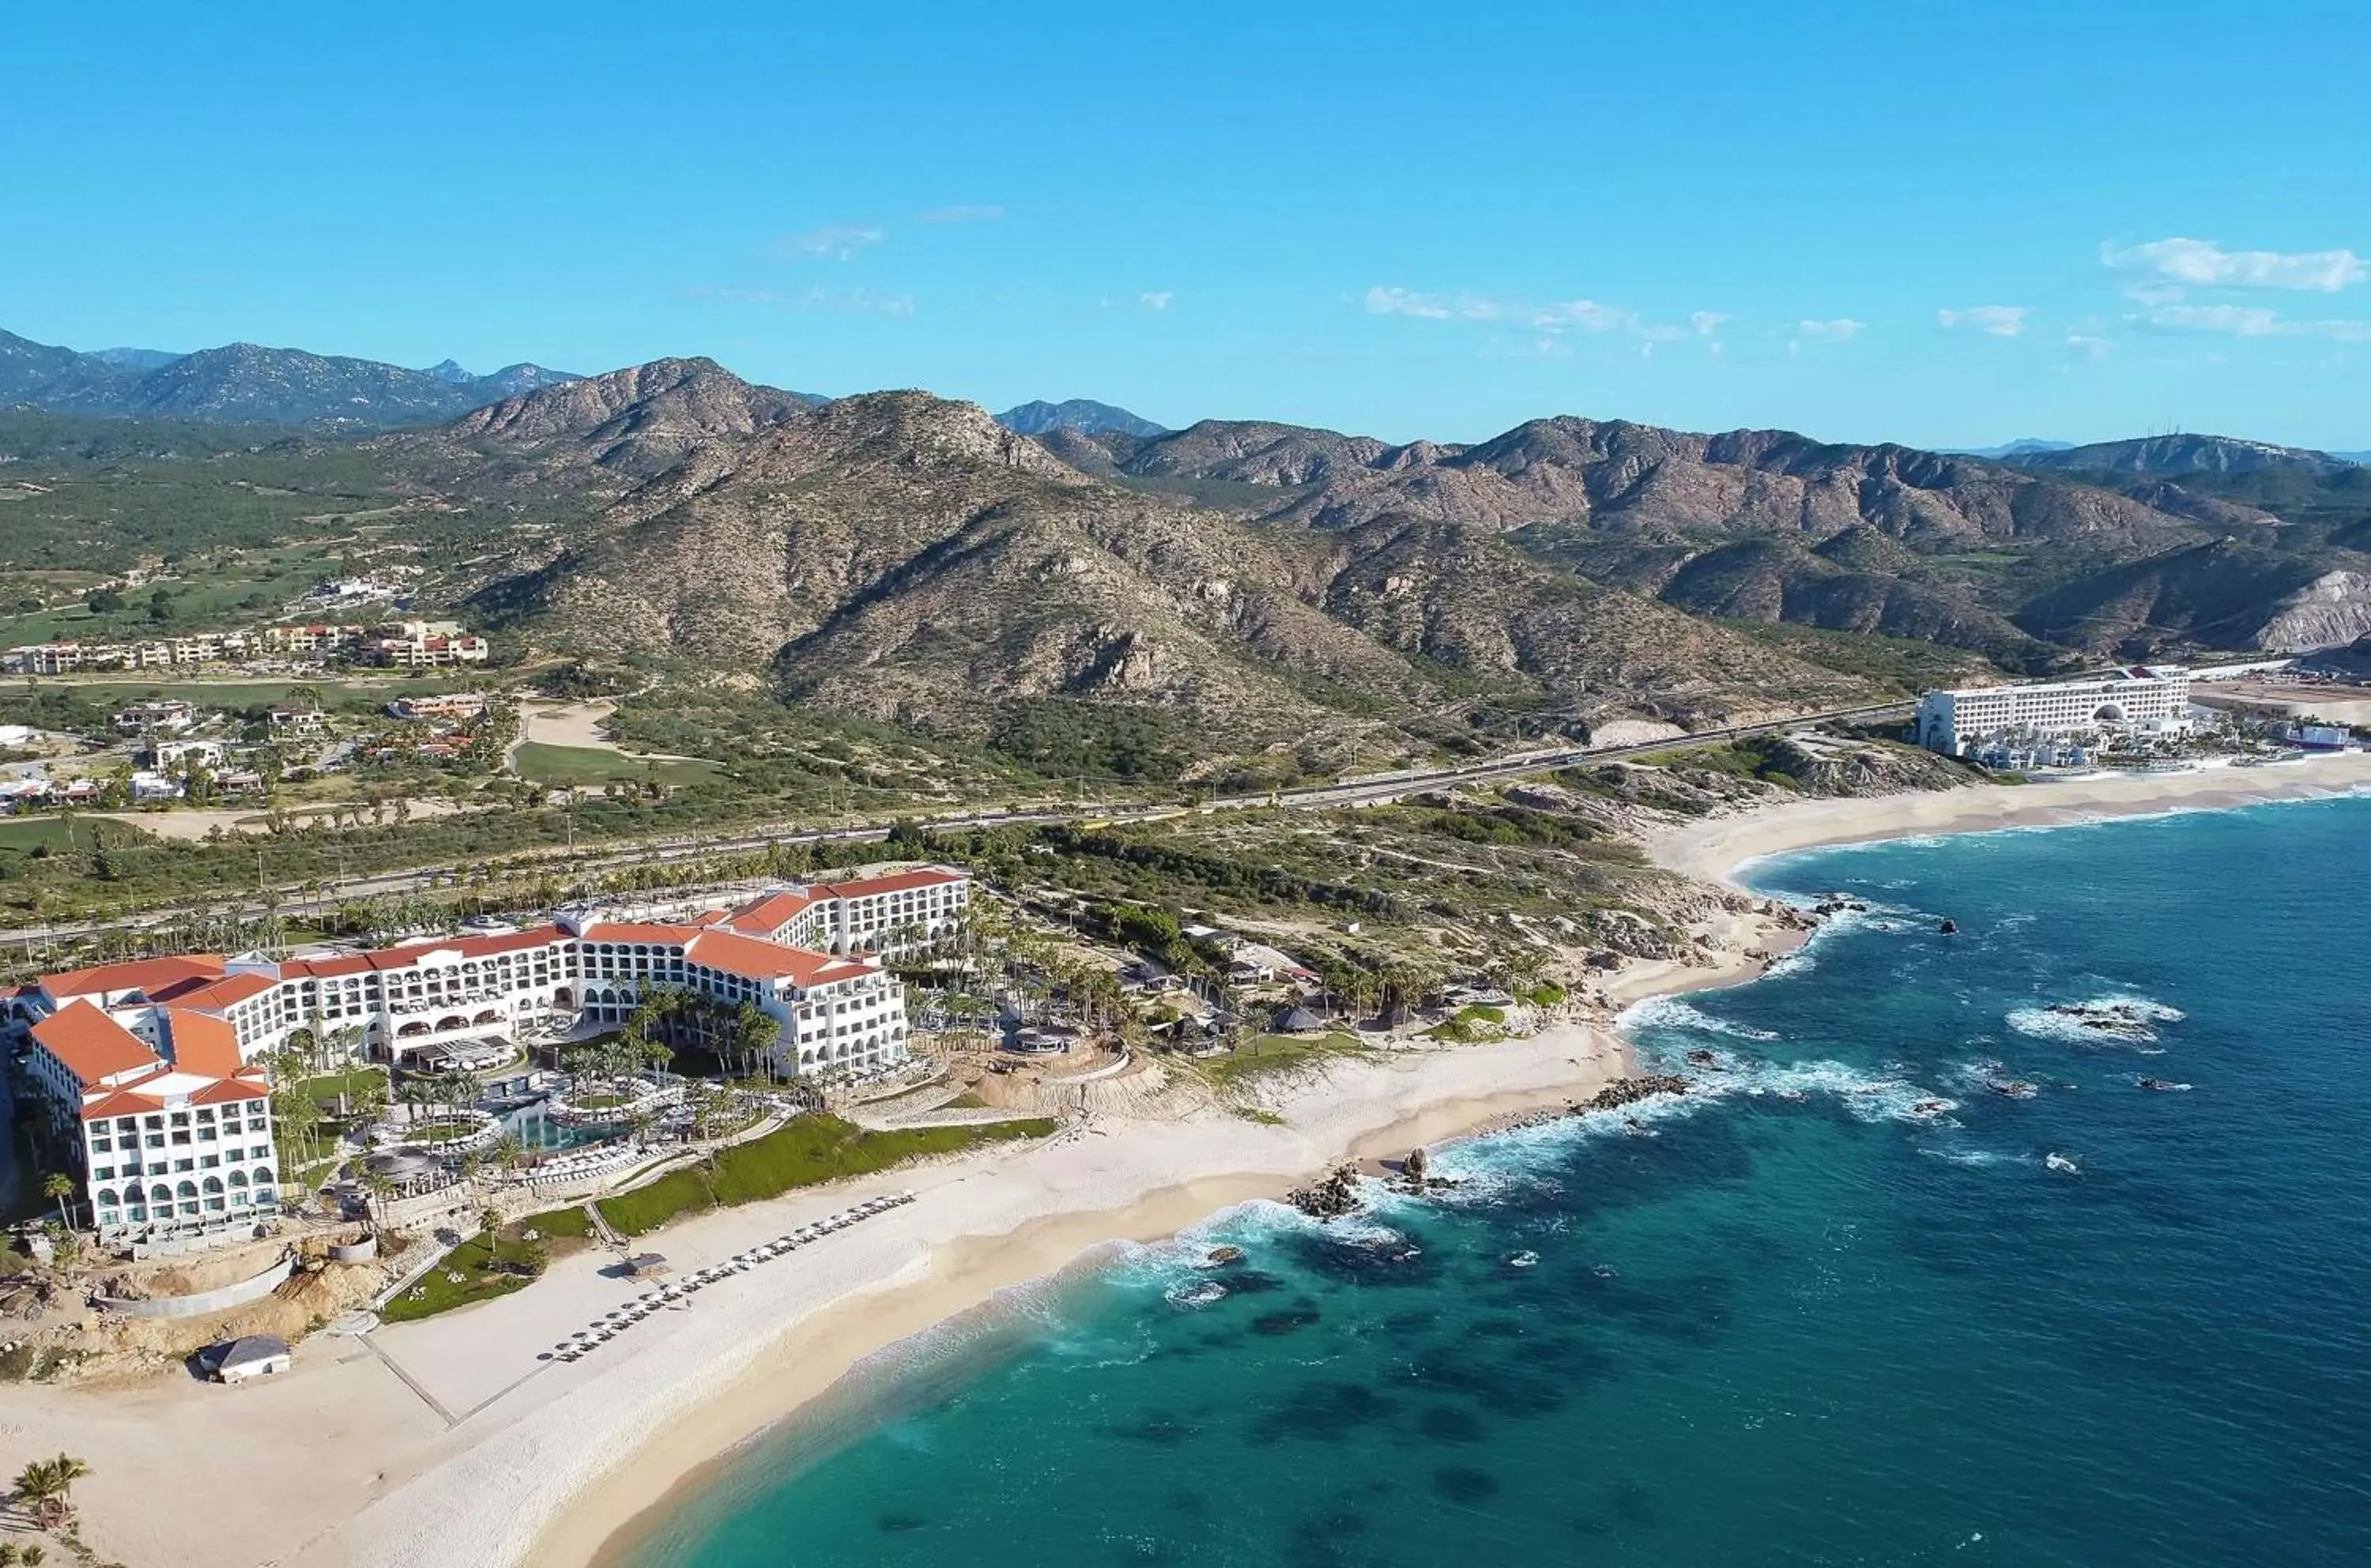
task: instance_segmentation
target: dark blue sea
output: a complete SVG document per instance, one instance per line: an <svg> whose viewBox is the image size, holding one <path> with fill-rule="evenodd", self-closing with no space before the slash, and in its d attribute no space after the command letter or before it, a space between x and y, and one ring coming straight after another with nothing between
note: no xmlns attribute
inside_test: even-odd
<svg viewBox="0 0 2371 1568"><path fill-rule="evenodd" d="M1760 886L1796 898L1836 890L1868 903L1753 986L1637 1009L1627 1022L1645 1056L1701 1077L1710 1089L1625 1120L1606 1115L1452 1146L1436 1164L1464 1182L1440 1198L1382 1200L1371 1219L1324 1228L1260 1205L1067 1284L1019 1294L873 1368L833 1411L754 1445L645 1549L647 1568L839 1564L998 1568L1073 1565L1920 1564L2162 1568L2371 1563L2371 801L2352 799L1814 852L1753 867ZM2051 1007L2120 1004L2133 1025L2108 1034ZM1245 1250L1239 1265L1195 1267L1220 1242Z"/></svg>

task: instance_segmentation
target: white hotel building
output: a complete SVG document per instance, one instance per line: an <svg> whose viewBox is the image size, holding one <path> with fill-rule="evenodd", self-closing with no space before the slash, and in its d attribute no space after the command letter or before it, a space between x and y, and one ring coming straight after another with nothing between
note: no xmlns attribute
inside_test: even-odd
<svg viewBox="0 0 2371 1568"><path fill-rule="evenodd" d="M2190 672L2178 666L2135 666L2103 678L2045 684L1931 691L1920 698L1914 732L1921 746L1950 755L1967 755L1989 744L2079 739L2098 735L2153 738L2186 734L2190 730Z"/></svg>
<svg viewBox="0 0 2371 1568"><path fill-rule="evenodd" d="M936 939L958 918L970 892L963 873L931 868L868 880L790 889L681 923L608 921L565 911L554 923L514 933L441 939L383 950L282 960L200 954L132 962L52 974L0 997L0 1039L29 1046L27 1077L62 1133L79 1122L90 1196L103 1234L176 1232L236 1225L239 1212L273 1202L267 1079L256 1060L304 1027L330 1041L348 1032L372 1058L414 1066L448 1043L514 1036L523 1026L619 1025L650 989L678 986L731 1006L752 1001L781 1025L773 1060L784 1076L882 1068L907 1057L908 1031L902 988L873 952ZM154 1135L173 1161L159 1198L150 1157L127 1161L123 1140ZM239 1165L200 1169L194 1140L225 1141L236 1124ZM143 1186L123 1185L134 1162Z"/></svg>

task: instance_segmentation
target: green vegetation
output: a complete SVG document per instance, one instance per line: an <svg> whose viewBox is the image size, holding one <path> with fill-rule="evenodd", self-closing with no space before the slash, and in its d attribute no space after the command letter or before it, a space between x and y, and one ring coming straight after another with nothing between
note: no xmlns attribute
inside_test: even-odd
<svg viewBox="0 0 2371 1568"><path fill-rule="evenodd" d="M67 824L57 816L36 816L0 820L0 851L66 848L69 844ZM81 836L81 842L88 844L89 835L87 829Z"/></svg>
<svg viewBox="0 0 2371 1568"><path fill-rule="evenodd" d="M521 1233L532 1230L540 1238L586 1239L592 1234L591 1219L581 1205L530 1215L512 1228Z"/></svg>
<svg viewBox="0 0 2371 1568"><path fill-rule="evenodd" d="M333 1107L342 1096L360 1101L375 1097L384 1102L388 1086L388 1074L384 1067L358 1066L348 1070L304 1078L295 1085L296 1090L320 1106Z"/></svg>
<svg viewBox="0 0 2371 1568"><path fill-rule="evenodd" d="M718 765L704 761L642 761L605 748L563 746L531 741L517 747L514 765L520 777L546 786L570 787L622 782L640 783L654 779L662 785L674 786L711 780L722 771Z"/></svg>
<svg viewBox="0 0 2371 1568"><path fill-rule="evenodd" d="M1732 742L1701 746L1680 747L1639 756L1634 760L1639 765L1669 768L1694 768L1796 789L1798 781L1779 766L1776 753L1781 743L1773 737L1752 736Z"/></svg>
<svg viewBox="0 0 2371 1568"><path fill-rule="evenodd" d="M1262 1078L1301 1073L1321 1066L1329 1060L1364 1055L1367 1048L1353 1035L1337 1032L1320 1035L1290 1035L1271 1033L1257 1035L1232 1052L1217 1056L1189 1059L1190 1067L1203 1076L1214 1088L1222 1091L1243 1088Z"/></svg>
<svg viewBox="0 0 2371 1568"><path fill-rule="evenodd" d="M488 1230L446 1252L421 1279L387 1303L379 1315L387 1321L413 1321L509 1294L538 1278L548 1265L548 1255L540 1245L504 1238L496 1230Z"/></svg>
<svg viewBox="0 0 2371 1568"><path fill-rule="evenodd" d="M955 1153L997 1142L1043 1136L1055 1130L1052 1120L1036 1119L989 1124L868 1132L829 1115L801 1116L764 1137L723 1149L703 1164L667 1174L647 1185L599 1202L601 1216L622 1235L645 1235L680 1214L772 1198L789 1190L875 1172L914 1157Z"/></svg>
<svg viewBox="0 0 2371 1568"><path fill-rule="evenodd" d="M1502 1009L1479 1005L1469 1005L1462 1009L1451 1018L1427 1032L1429 1038L1452 1043L1486 1043L1503 1038L1507 1016Z"/></svg>
<svg viewBox="0 0 2371 1568"><path fill-rule="evenodd" d="M1192 751L1174 716L1158 709L1056 698L1042 698L1008 704L990 739L990 750L1035 773L1049 778L1075 777L1128 781L1175 779Z"/></svg>

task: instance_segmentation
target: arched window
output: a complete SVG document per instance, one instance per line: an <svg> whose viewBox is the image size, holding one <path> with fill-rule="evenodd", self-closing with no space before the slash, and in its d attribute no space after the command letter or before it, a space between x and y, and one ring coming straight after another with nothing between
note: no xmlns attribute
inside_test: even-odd
<svg viewBox="0 0 2371 1568"><path fill-rule="evenodd" d="M118 1196L116 1191L111 1188L100 1188L96 1195L96 1202L100 1207L112 1208L118 1205Z"/></svg>
<svg viewBox="0 0 2371 1568"><path fill-rule="evenodd" d="M218 1177L209 1175L203 1182L203 1191L209 1194L218 1194L224 1192L224 1184Z"/></svg>
<svg viewBox="0 0 2371 1568"><path fill-rule="evenodd" d="M149 1195L151 1202L158 1205L169 1207L172 1200L172 1193L163 1183L156 1183L152 1186Z"/></svg>
<svg viewBox="0 0 2371 1568"><path fill-rule="evenodd" d="M244 1188L249 1183L246 1171L235 1170L229 1173L228 1180L231 1188Z"/></svg>
<svg viewBox="0 0 2371 1568"><path fill-rule="evenodd" d="M177 1195L182 1198L195 1198L198 1194L198 1188L190 1181L185 1179L177 1184Z"/></svg>

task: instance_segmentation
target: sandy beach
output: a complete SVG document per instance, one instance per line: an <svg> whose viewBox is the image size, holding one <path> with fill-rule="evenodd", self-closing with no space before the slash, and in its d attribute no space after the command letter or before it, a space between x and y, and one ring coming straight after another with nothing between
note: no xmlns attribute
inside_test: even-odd
<svg viewBox="0 0 2371 1568"><path fill-rule="evenodd" d="M1323 1078L1270 1091L1281 1126L1220 1113L1184 1122L1092 1122L1040 1143L702 1216L652 1239L679 1271L703 1266L877 1193L910 1188L918 1201L703 1291L693 1307L661 1313L574 1365L543 1358L558 1340L638 1293L599 1251L561 1259L533 1289L445 1317L381 1328L364 1340L315 1336L287 1379L232 1391L156 1381L121 1390L20 1389L0 1422L0 1467L64 1447L100 1461L80 1492L93 1542L111 1556L205 1568L344 1562L362 1568L442 1568L450 1563L609 1568L723 1458L834 1387L856 1363L1023 1285L1092 1262L1113 1243L1169 1239L1232 1204L1280 1193L1339 1159L1391 1157L1588 1094L1626 1068L1627 1050L1608 1026L1579 1020L1499 1044L1409 1049L1332 1065ZM1828 843L2028 826L2342 793L2371 781L2371 756L2348 755L2274 767L2099 778L1884 798L1787 801L1671 828L1648 842L1659 863L1711 882L1760 857ZM1800 936L1752 915L1720 915L1700 933L1723 960L1712 968L1633 962L1604 986L1616 1008L1652 995L1744 983ZM160 1498L241 1497L193 1537ZM259 1466L304 1484L242 1489L237 1478Z"/></svg>
<svg viewBox="0 0 2371 1568"><path fill-rule="evenodd" d="M665 1332L538 1376L564 1390L365 1511L348 1531L349 1562L373 1568L422 1568L456 1562L574 1564L603 1560L605 1544L722 1456L830 1388L856 1361L988 1301L997 1291L1057 1274L1119 1240L1162 1240L1238 1202L1274 1196L1336 1159L1391 1153L1588 1093L1622 1071L1627 1055L1609 1031L1578 1023L1504 1044L1406 1051L1372 1062L1346 1063L1276 1101L1284 1127L1222 1114L1184 1124L1090 1124L1022 1153L963 1161L799 1200L747 1206L670 1230L662 1240L671 1258L723 1254L873 1191L911 1188L917 1203L707 1293ZM463 1315L482 1322L507 1302ZM396 1331L376 1336L402 1354ZM607 1302L585 1301L578 1321Z"/></svg>
<svg viewBox="0 0 2371 1568"><path fill-rule="evenodd" d="M1691 823L1648 838L1647 848L1659 864L1700 880L1733 882L1735 869L1755 859L1817 847L1932 835L2065 825L2124 816L2230 808L2277 801L2321 798L2371 785L2371 754L2349 753L2251 768L2211 765L2189 773L2084 777L2015 786L1983 785L1946 791L1873 798L1817 799L1776 803Z"/></svg>

